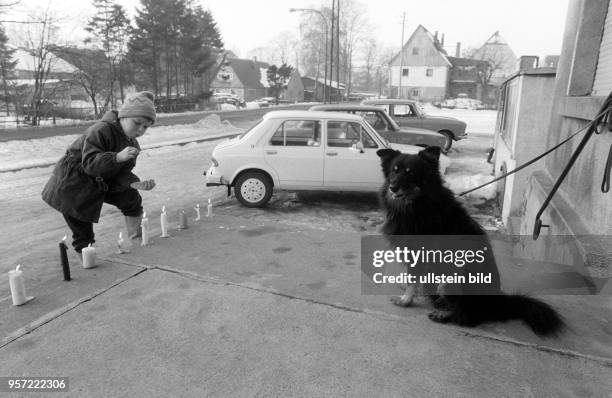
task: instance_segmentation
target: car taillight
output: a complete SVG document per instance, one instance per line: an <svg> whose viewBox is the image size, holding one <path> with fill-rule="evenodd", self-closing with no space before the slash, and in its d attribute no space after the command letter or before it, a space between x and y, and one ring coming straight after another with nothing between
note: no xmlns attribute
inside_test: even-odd
<svg viewBox="0 0 612 398"><path fill-rule="evenodd" d="M220 166L219 165L218 161L213 157L211 157L212 164L216 167Z"/></svg>

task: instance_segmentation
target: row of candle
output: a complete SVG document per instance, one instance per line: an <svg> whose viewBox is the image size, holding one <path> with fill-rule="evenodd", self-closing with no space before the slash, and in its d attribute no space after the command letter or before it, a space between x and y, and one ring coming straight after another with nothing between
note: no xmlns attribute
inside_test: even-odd
<svg viewBox="0 0 612 398"><path fill-rule="evenodd" d="M22 305L35 298L26 295L23 271L20 269L22 265L18 265L15 270L9 270L9 282L13 304L16 306ZM66 237L65 235L59 244L60 253L60 257L64 280L67 281L71 280L70 270L67 252ZM81 253L82 259L82 266L87 269L95 267L96 263L96 250L90 243L89 246L82 249ZM144 211L141 224L142 234L142 246L148 245L149 240L149 221ZM160 218L161 228L161 237L165 238L169 237L168 230L168 221L165 206L163 206ZM120 232L118 241L119 253L124 253L129 252L129 244L122 238L122 232ZM186 214L184 210L180 210L179 215L179 229L186 229L188 226ZM193 221L200 221L201 217L199 203L195 205L196 217ZM212 207L212 202L208 198L207 213L207 217L213 216Z"/></svg>
<svg viewBox="0 0 612 398"><path fill-rule="evenodd" d="M150 240L149 219L144 211L141 223L141 236L142 234L141 242L142 246L148 245ZM168 230L168 218L165 206L164 204L160 216L161 233L160 237L165 238L169 237ZM184 209L180 209L178 214L179 218L179 222L178 229L187 229L188 225L187 216ZM120 253L125 253L129 251L121 237L121 232L119 238L118 245ZM206 217L213 217L212 203L210 199L208 200ZM200 221L201 219L200 207L197 203L194 209L196 212L196 217L193 221Z"/></svg>

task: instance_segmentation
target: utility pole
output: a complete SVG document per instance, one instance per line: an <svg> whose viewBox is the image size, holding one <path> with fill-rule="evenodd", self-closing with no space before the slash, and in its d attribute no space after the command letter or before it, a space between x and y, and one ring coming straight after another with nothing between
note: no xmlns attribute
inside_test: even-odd
<svg viewBox="0 0 612 398"><path fill-rule="evenodd" d="M333 102L332 101L331 96L331 87L333 87L333 75L334 53L334 32L335 24L334 26L335 20L335 0L332 0L331 25L331 34L330 57L330 92L329 103Z"/></svg>
<svg viewBox="0 0 612 398"><path fill-rule="evenodd" d="M336 74L337 80L338 98L337 102L339 103L341 99L339 86L340 76L340 0L337 0L337 24L336 28L338 45L337 46L337 69ZM348 87L348 80L345 84L345 93ZM346 75L344 79L346 80Z"/></svg>
<svg viewBox="0 0 612 398"><path fill-rule="evenodd" d="M406 12L403 12L402 23L401 45L400 50L400 60L399 77L399 81L397 98L402 98L402 84L403 64L403 58L404 54L403 50L404 42L404 38L405 16Z"/></svg>

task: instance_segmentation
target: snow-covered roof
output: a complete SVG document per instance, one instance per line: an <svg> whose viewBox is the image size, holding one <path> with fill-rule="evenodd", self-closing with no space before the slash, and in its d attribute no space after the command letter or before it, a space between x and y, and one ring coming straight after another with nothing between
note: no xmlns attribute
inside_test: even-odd
<svg viewBox="0 0 612 398"><path fill-rule="evenodd" d="M26 50L22 48L16 48L13 56L13 60L17 61L15 68L16 70L33 71L35 70L34 63L35 61L33 56ZM78 69L75 66L56 56L50 53L51 59L51 66L50 73L72 73Z"/></svg>

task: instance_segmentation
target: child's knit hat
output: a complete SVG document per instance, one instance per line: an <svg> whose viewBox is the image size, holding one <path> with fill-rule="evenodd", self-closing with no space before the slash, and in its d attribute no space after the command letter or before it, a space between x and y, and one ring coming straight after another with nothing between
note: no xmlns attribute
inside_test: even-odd
<svg viewBox="0 0 612 398"><path fill-rule="evenodd" d="M153 102L154 98L154 94L148 91L144 91L142 92L138 92L133 94L127 98L118 112L119 118L134 117L145 117L149 119L154 123L156 119L155 107Z"/></svg>

